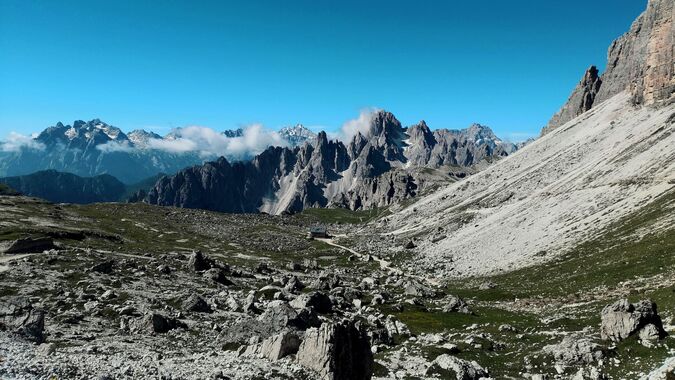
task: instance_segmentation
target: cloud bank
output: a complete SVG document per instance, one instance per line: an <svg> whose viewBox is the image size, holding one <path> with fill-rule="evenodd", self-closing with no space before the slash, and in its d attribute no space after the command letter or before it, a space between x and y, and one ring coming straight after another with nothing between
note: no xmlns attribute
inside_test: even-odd
<svg viewBox="0 0 675 380"><path fill-rule="evenodd" d="M376 112L380 111L379 109L373 107L361 110L359 116L344 123L341 129L338 133L336 137L345 142L351 141L352 137L359 133L365 136L369 135L371 123Z"/></svg>
<svg viewBox="0 0 675 380"><path fill-rule="evenodd" d="M28 136L24 135L14 132L10 132L6 140L4 141L0 141L0 152L19 152L22 148L38 150L42 150L46 147L43 144L35 140L33 136Z"/></svg>
<svg viewBox="0 0 675 380"><path fill-rule="evenodd" d="M96 146L97 149L102 151L106 153L115 152L131 152L138 148L132 146L127 142L122 142L110 141L106 143Z"/></svg>
<svg viewBox="0 0 675 380"><path fill-rule="evenodd" d="M147 144L148 148L174 153L196 152L203 156L222 156L239 159L249 158L261 152L270 146L284 146L288 143L276 132L264 128L259 123L243 128L243 136L228 137L210 128L197 126L192 126L176 129L171 132L168 138L160 139L148 139Z"/></svg>

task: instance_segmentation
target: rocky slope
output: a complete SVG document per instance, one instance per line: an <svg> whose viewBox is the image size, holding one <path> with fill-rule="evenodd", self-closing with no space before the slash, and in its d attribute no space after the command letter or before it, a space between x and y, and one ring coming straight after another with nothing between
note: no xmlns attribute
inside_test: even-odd
<svg viewBox="0 0 675 380"><path fill-rule="evenodd" d="M381 207L415 196L424 188L447 183L454 179L450 174L461 177L473 172L476 167L512 153L517 149L515 145L501 141L486 126L474 125L465 130L432 130L423 122L405 129L390 112L381 111L374 114L366 132L359 132L347 143L329 140L323 131L314 139L294 148L269 148L249 162L230 162L223 158L203 165L186 169L160 180L145 198L148 203L231 212L265 212L273 214L299 211L306 208L333 206L355 209Z"/></svg>
<svg viewBox="0 0 675 380"><path fill-rule="evenodd" d="M119 201L125 192L126 186L114 177L109 175L103 175L85 178L69 173L58 172L54 170L35 172L31 175L0 178L0 182L5 184L23 194L41 198L58 203L79 203L108 202Z"/></svg>
<svg viewBox="0 0 675 380"><path fill-rule="evenodd" d="M613 42L608 51L608 59L605 72L599 77L597 69L593 66L589 68L566 103L552 118L541 133L546 134L599 104L624 91L629 91L631 103L646 105L669 105L675 100L675 87L673 46L674 42L673 21L674 4L672 0L649 0L646 11L636 19L628 32Z"/></svg>
<svg viewBox="0 0 675 380"><path fill-rule="evenodd" d="M631 31L612 44L608 69L600 78L592 67L571 97L570 101L554 119L558 123L571 119L556 128L550 127L543 136L512 155L469 179L449 186L381 222L382 231L402 237L415 237L422 270L434 269L437 276L465 276L505 271L550 259L591 238L605 227L656 199L675 185L675 105L672 101L672 61L673 1L651 0L647 9L633 24Z"/></svg>

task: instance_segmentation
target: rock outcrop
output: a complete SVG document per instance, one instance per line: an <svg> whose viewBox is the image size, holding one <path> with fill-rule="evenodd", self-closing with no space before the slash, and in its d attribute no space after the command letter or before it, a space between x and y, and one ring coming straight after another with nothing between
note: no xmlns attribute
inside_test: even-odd
<svg viewBox="0 0 675 380"><path fill-rule="evenodd" d="M546 134L592 108L594 106L624 91L630 91L633 104L648 105L658 105L671 104L675 99L675 87L673 47L674 42L673 23L673 0L649 0L647 8L633 23L629 31L614 41L609 48L606 71L598 78L598 70L593 66L588 69L583 78L566 103L552 118L541 132Z"/></svg>
<svg viewBox="0 0 675 380"><path fill-rule="evenodd" d="M370 379L373 371L373 358L368 337L364 331L357 327L353 321L344 321L336 323L325 323L319 328L313 328L306 331L305 337L300 346L297 355L297 359L300 364L315 371L318 375L317 379L328 380L353 380Z"/></svg>
<svg viewBox="0 0 675 380"><path fill-rule="evenodd" d="M666 334L660 317L657 312L657 307L655 303L649 300L643 300L632 304L625 298L603 308L601 315L601 339L610 340L617 342L625 339L632 335L639 333L641 338L652 340L655 336L656 339L663 338Z"/></svg>
<svg viewBox="0 0 675 380"><path fill-rule="evenodd" d="M584 337L575 335L571 335L563 338L561 342L557 344L544 347L543 351L553 356L556 362L565 365L571 365L590 364L595 362L604 358L605 354L601 346Z"/></svg>
<svg viewBox="0 0 675 380"><path fill-rule="evenodd" d="M598 70L595 66L591 66L586 72L581 81L574 90L565 104L551 119L542 132L544 134L591 109L596 97L602 83Z"/></svg>
<svg viewBox="0 0 675 380"><path fill-rule="evenodd" d="M241 355L244 356L266 358L270 360L275 361L287 356L297 353L300 346L300 340L297 334L291 331L285 331L270 337L260 343L247 346Z"/></svg>
<svg viewBox="0 0 675 380"><path fill-rule="evenodd" d="M475 361L469 361L446 354L442 354L435 359L427 371L427 375L432 376L439 375L443 378L449 379L454 378L458 380L476 380L488 378L488 372Z"/></svg>

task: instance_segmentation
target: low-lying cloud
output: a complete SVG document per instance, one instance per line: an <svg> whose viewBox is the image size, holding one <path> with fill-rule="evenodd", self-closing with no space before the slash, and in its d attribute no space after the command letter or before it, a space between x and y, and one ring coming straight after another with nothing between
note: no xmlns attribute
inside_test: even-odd
<svg viewBox="0 0 675 380"><path fill-rule="evenodd" d="M249 158L261 152L270 146L284 146L288 144L277 132L265 129L260 123L244 127L242 136L228 137L210 128L197 126L191 126L173 130L169 138L159 139L150 139L146 142L148 148L179 154L181 153L196 152L203 156L223 156L238 159Z"/></svg>
<svg viewBox="0 0 675 380"><path fill-rule="evenodd" d="M96 146L96 148L102 151L107 153L116 152L133 152L136 148L131 145L127 142L122 142L110 141L106 143Z"/></svg>
<svg viewBox="0 0 675 380"><path fill-rule="evenodd" d="M14 132L10 132L6 140L4 141L0 141L0 152L17 152L24 148L27 149L42 150L46 147L41 143L35 140L33 136L28 136L24 135Z"/></svg>
<svg viewBox="0 0 675 380"><path fill-rule="evenodd" d="M371 107L372 108L363 109L357 118L349 120L343 124L341 129L336 136L337 138L346 142L350 141L352 137L360 133L365 136L369 135L371 123L375 114L379 109Z"/></svg>

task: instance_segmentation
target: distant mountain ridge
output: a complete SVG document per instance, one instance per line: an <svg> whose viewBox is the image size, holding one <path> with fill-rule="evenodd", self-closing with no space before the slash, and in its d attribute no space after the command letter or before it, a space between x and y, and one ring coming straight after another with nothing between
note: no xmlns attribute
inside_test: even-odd
<svg viewBox="0 0 675 380"><path fill-rule="evenodd" d="M70 173L65 173L52 170L46 170L33 173L29 175L0 178L0 182L25 195L42 198L55 203L78 203L82 204L98 202L112 202L119 201L126 191L126 186L114 177L110 175L102 175L84 178Z"/></svg>
<svg viewBox="0 0 675 380"><path fill-rule="evenodd" d="M125 133L120 129L97 119L86 122L78 119L71 125L65 125L60 122L46 129L32 139L33 144L11 152L0 152L0 176L13 176L30 174L38 171L51 169L65 172L69 172L85 177L109 174L128 184L137 182L160 173L174 173L183 168L217 159L219 154L201 151L196 147L183 147L179 145L185 129L179 127L163 137L155 133L140 129ZM282 129L279 133L278 143L295 146L317 135L300 125ZM229 138L244 138L245 130L241 129L223 131L222 136ZM253 157L244 151L235 156L227 156L229 160L248 160Z"/></svg>
<svg viewBox="0 0 675 380"><path fill-rule="evenodd" d="M147 192L163 174L159 174L134 184L127 185L110 175L105 174L92 177L83 177L70 173L53 170L45 170L22 176L0 177L0 187L5 186L22 194L40 198L57 203L67 203L84 204L100 202L122 202L134 200L133 195L139 192Z"/></svg>
<svg viewBox="0 0 675 380"><path fill-rule="evenodd" d="M436 173L430 175L428 169L445 169L446 180L451 168L470 168L510 154L517 150L517 145L500 141L488 127L476 124L465 130L431 130L424 121L406 129L390 112L380 111L373 114L367 129L356 133L347 144L337 140L329 140L325 132L321 132L314 138L294 147L271 147L249 161L232 163L224 158L182 170L172 176L162 177L144 200L152 204L207 209L226 212L264 212L275 214L300 211L304 208L334 206L356 209L385 206L416 195Z"/></svg>

